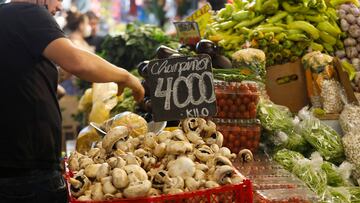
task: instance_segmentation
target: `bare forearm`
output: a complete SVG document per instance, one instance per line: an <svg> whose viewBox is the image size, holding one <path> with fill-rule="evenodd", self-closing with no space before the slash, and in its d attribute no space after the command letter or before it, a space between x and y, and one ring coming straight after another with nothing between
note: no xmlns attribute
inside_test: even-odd
<svg viewBox="0 0 360 203"><path fill-rule="evenodd" d="M130 75L127 71L121 68L115 66L100 57L86 51L81 50L77 52L78 58L78 64L70 64L80 66L76 68L69 68L69 70L73 70L72 73L82 79L87 81L101 83L106 82L110 82L125 83L129 79Z"/></svg>

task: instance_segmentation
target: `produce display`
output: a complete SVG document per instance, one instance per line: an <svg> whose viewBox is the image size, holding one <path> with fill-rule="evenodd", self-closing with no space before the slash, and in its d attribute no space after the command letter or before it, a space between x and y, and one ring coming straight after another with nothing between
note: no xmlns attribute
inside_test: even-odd
<svg viewBox="0 0 360 203"><path fill-rule="evenodd" d="M245 80L249 81L264 82L266 73L265 65L265 54L262 50L250 48L246 48L237 51L231 55L232 63L232 68L227 68L215 66L213 70L215 80L216 79L231 82L240 82Z"/></svg>
<svg viewBox="0 0 360 203"><path fill-rule="evenodd" d="M340 19L340 23L342 31L347 33L347 37L344 41L345 50L337 51L336 56L342 59L344 59L342 63L350 68L350 77L353 81L352 85L355 92L360 92L360 45L357 44L360 42L360 12L358 4L346 3L339 6L337 12ZM349 66L351 62L353 67Z"/></svg>
<svg viewBox="0 0 360 203"><path fill-rule="evenodd" d="M218 43L218 45L224 49L226 54L230 56L243 46L261 49L266 53L266 65L282 64L290 61L294 61L305 54L308 49L315 51L323 51L330 54L334 54L338 50L344 50L344 45L341 38L347 35L342 32L338 24L339 20L336 9L339 4L346 2L354 2L358 4L357 0L341 1L334 0L327 2L323 0L305 1L262 0L248 1L235 0L233 4L227 4L225 8L219 11L214 17L215 22L210 25L206 33L207 38Z"/></svg>
<svg viewBox="0 0 360 203"><path fill-rule="evenodd" d="M224 146L229 148L232 152L237 153L243 149L249 149L254 153L258 150L260 141L261 132L261 128L260 124L256 120L252 121L248 121L231 119L213 119L217 126L217 130L223 134L224 140Z"/></svg>
<svg viewBox="0 0 360 203"><path fill-rule="evenodd" d="M96 144L96 146L85 153L73 152L69 158L68 165L73 175L69 180L71 194L79 200L104 200L120 198L131 198L162 195L163 194L178 194L183 192L216 187L227 184L235 184L242 183L244 177L237 173L231 162L236 156L227 148L222 146L223 136L216 130L216 126L213 122L198 118L189 118L181 121L181 128L171 132L164 131L157 135L142 130L138 131L139 126L146 126L146 121L140 117L131 113L123 116L119 119L115 119L106 126L110 126L102 140ZM138 119L135 126L133 119Z"/></svg>
<svg viewBox="0 0 360 203"><path fill-rule="evenodd" d="M302 59L302 62L304 66L306 74L307 90L311 103L314 108L319 108L324 109L325 113L332 114L330 113L336 114L341 112L343 108L343 103L341 98L342 92L342 87L335 77L335 73L336 71L333 64L333 57L330 56L317 51L306 54Z"/></svg>
<svg viewBox="0 0 360 203"><path fill-rule="evenodd" d="M102 45L103 52L102 50L101 56L110 62L125 69L130 70L134 69L139 62L150 59L154 57L156 49L161 45L165 45L173 48L177 48L180 44L175 40L170 37L160 28L154 25L144 24L146 25L141 25L133 23L128 23L125 31L123 34L116 36L108 36Z"/></svg>
<svg viewBox="0 0 360 203"><path fill-rule="evenodd" d="M256 83L248 83L244 82L240 83L235 82L231 82L215 81L214 88L215 86L215 91L217 102L217 106L218 112L216 116L218 118L243 119L256 119L256 112L257 104L259 100L259 94L258 89Z"/></svg>

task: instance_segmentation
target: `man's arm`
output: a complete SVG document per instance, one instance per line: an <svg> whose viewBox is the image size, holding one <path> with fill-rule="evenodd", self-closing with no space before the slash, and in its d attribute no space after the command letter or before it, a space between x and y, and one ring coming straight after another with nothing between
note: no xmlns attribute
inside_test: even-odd
<svg viewBox="0 0 360 203"><path fill-rule="evenodd" d="M65 70L77 76L82 79L92 82L102 83L107 82L115 82L119 84L119 88L126 86L132 89L135 98L138 102L143 98L144 94L144 90L139 80L134 76L127 71L123 69L113 65L100 57L87 51L78 48L73 45L71 41L65 38L58 38L50 43L44 50L43 55L50 60L54 62Z"/></svg>

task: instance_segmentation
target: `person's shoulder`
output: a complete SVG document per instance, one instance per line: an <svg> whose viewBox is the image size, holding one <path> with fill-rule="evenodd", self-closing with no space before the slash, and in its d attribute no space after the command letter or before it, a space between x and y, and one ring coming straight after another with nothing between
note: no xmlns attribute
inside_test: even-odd
<svg viewBox="0 0 360 203"><path fill-rule="evenodd" d="M7 9L17 10L22 9L45 9L45 7L35 4L23 2L9 2L11 3L6 3L2 5L2 8Z"/></svg>

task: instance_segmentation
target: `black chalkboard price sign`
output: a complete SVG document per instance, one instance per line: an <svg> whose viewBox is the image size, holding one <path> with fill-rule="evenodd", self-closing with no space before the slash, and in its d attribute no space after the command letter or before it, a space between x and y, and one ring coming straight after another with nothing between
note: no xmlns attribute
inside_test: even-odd
<svg viewBox="0 0 360 203"><path fill-rule="evenodd" d="M189 56L163 59L159 60L154 60L149 63L147 71L148 73L148 80L150 88L152 105L153 111L154 121L164 121L177 120L188 117L201 117L214 116L216 113L216 99L214 89L211 59L209 55L198 55L196 56Z"/></svg>

